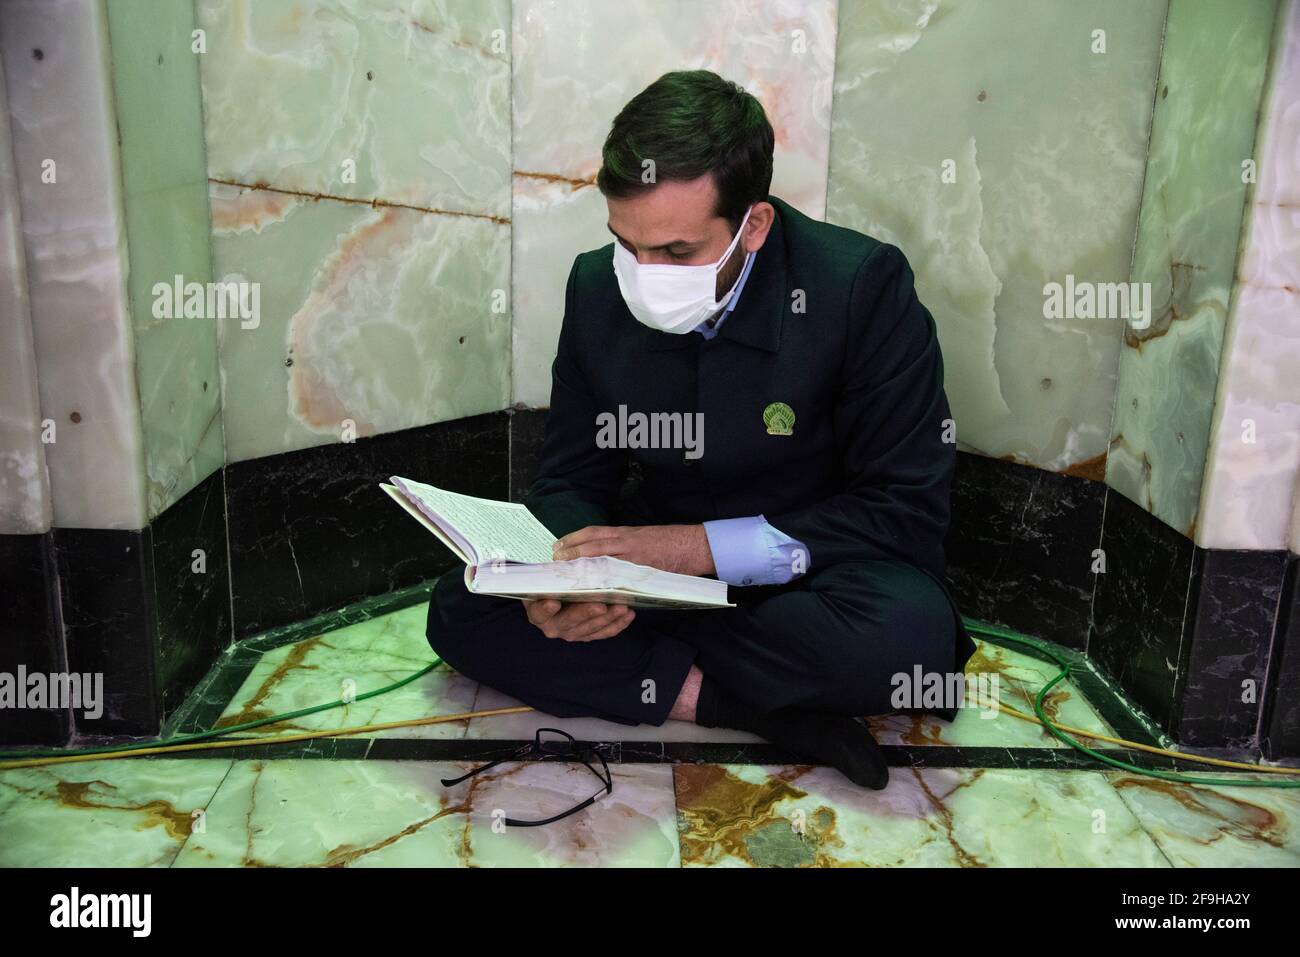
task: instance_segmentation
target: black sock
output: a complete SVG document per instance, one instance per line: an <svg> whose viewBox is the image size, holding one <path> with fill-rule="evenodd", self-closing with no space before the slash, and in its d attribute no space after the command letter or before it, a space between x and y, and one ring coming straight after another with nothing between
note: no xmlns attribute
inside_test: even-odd
<svg viewBox="0 0 1300 957"><path fill-rule="evenodd" d="M876 790L883 789L888 782L888 768L883 755L868 728L853 717L789 706L765 715L740 701L723 689L706 674L702 678L696 709L696 723L705 727L728 727L752 732L815 763L835 767L855 783Z"/></svg>

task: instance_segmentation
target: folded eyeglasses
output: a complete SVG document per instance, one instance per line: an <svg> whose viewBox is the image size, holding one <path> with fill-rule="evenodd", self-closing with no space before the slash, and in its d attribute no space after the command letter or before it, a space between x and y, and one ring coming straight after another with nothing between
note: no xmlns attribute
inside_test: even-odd
<svg viewBox="0 0 1300 957"><path fill-rule="evenodd" d="M552 823L584 809L606 794L612 793L612 776L599 745L580 744L569 733L553 728L538 728L533 742L515 750L511 755L486 763L458 777L441 779L441 783L447 787L456 785L481 772L506 762L535 758L541 761L553 759L581 763L601 781L603 789L565 812L540 820L523 820L506 817L503 822L508 826L531 827ZM597 769L587 758L590 753L599 761L601 771Z"/></svg>

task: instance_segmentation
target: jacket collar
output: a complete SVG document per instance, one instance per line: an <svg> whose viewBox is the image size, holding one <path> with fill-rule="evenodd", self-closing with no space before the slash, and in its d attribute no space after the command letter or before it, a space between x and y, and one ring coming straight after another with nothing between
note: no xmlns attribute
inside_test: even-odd
<svg viewBox="0 0 1300 957"><path fill-rule="evenodd" d="M786 306L786 250L781 213L782 202L769 195L768 200L777 210L772 226L762 247L758 252L740 298L731 314L722 325L715 337L770 352L778 352L781 328ZM671 350L692 345L698 338L697 333L673 334L642 327L648 335L646 346L651 351Z"/></svg>

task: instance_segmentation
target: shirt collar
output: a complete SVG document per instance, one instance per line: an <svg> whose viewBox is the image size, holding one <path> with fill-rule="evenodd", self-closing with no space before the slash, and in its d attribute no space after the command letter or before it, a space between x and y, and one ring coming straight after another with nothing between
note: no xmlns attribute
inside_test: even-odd
<svg viewBox="0 0 1300 957"><path fill-rule="evenodd" d="M694 331L699 333L706 339L712 339L719 331L723 323L729 316L736 306L743 290L747 279L756 257L756 253L748 253L747 257L735 290L727 306L716 318L711 329L707 320L696 327Z"/></svg>

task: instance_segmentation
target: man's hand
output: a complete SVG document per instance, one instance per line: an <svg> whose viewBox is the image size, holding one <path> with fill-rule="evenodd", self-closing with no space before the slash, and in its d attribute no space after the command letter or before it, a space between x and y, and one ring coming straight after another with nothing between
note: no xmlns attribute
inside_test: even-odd
<svg viewBox="0 0 1300 957"><path fill-rule="evenodd" d="M560 561L581 557L608 556L670 572L702 576L715 574L713 557L703 524L689 525L639 526L623 527L589 526L564 536L555 543L553 554L555 560Z"/></svg>
<svg viewBox="0 0 1300 957"><path fill-rule="evenodd" d="M627 605L608 605L592 602L565 603L552 599L523 601L528 619L541 630L546 637L570 641L592 641L612 637L623 631L635 617L635 611Z"/></svg>

